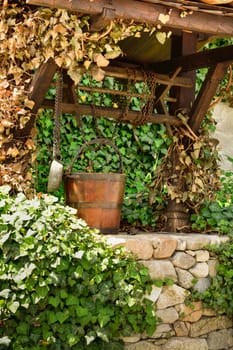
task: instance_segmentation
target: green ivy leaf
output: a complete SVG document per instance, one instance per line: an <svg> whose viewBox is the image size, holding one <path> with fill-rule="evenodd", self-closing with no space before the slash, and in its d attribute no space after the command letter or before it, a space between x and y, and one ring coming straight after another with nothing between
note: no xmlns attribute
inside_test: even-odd
<svg viewBox="0 0 233 350"><path fill-rule="evenodd" d="M0 297L6 299L8 299L9 296L11 291L10 289L5 289L1 291L0 292Z"/></svg>
<svg viewBox="0 0 233 350"><path fill-rule="evenodd" d="M57 317L56 313L52 311L48 311L47 315L48 321L49 324L53 324L57 322Z"/></svg>
<svg viewBox="0 0 233 350"><path fill-rule="evenodd" d="M57 295L56 297L49 297L48 302L48 303L56 308L59 304L60 303L60 299Z"/></svg>
<svg viewBox="0 0 233 350"><path fill-rule="evenodd" d="M80 306L77 306L75 309L78 317L80 317L87 316L89 312L88 309Z"/></svg>
<svg viewBox="0 0 233 350"><path fill-rule="evenodd" d="M61 324L63 323L70 317L69 312L70 311L66 310L64 311L60 311L56 313L56 318L60 323Z"/></svg>
<svg viewBox="0 0 233 350"><path fill-rule="evenodd" d="M15 302L9 302L7 305L8 310L9 310L14 314L16 313L20 305L18 301L13 301Z"/></svg>
<svg viewBox="0 0 233 350"><path fill-rule="evenodd" d="M3 235L1 233L0 238L0 246L4 246L2 245L8 240L10 236L10 232L8 233L7 233Z"/></svg>
<svg viewBox="0 0 233 350"><path fill-rule="evenodd" d="M49 291L49 287L47 286L43 286L41 287L37 286L35 290L37 295L38 295L38 297L42 299L46 297L47 296Z"/></svg>
<svg viewBox="0 0 233 350"><path fill-rule="evenodd" d="M80 337L78 336L72 335L68 335L67 340L69 346L72 347L80 342Z"/></svg>
<svg viewBox="0 0 233 350"><path fill-rule="evenodd" d="M68 295L68 298L67 296L65 303L66 301L66 305L78 305L79 301L77 297L73 295Z"/></svg>

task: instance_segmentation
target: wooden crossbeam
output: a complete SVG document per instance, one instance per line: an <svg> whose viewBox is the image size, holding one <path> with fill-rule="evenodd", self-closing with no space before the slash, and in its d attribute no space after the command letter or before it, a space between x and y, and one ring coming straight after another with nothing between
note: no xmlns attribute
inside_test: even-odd
<svg viewBox="0 0 233 350"><path fill-rule="evenodd" d="M171 7L161 4L147 3L142 1L128 0L111 0L110 2L106 0L100 0L96 1L90 0L74 0L70 1L66 0L26 0L27 4L49 7L54 8L59 8L74 12L92 15L100 15L106 7L110 4L111 8L115 10L115 17L125 20L133 20L136 22L143 22L150 23L154 25L163 24L160 20L162 15L167 15ZM166 27L182 30L186 30L214 35L218 34L224 36L233 34L233 22L231 17L223 16L216 14L205 13L199 12L187 13L185 17L181 15L181 10L174 8L170 12L168 21L166 23Z"/></svg>
<svg viewBox="0 0 233 350"><path fill-rule="evenodd" d="M101 107L93 105L85 104L79 104L78 109L79 107L79 115L91 115L96 118L101 117L106 118L110 118L118 120L123 123L140 124L141 112L127 111L127 114L125 116L124 110L115 108ZM157 123L155 124L166 123L172 125L181 125L182 121L177 117L169 115L159 114L152 114L145 117L144 123ZM73 114L76 110L74 104L70 103L66 103L62 102L62 109L63 113L68 113ZM54 109L54 101L52 100L45 99L43 103L42 107L50 109Z"/></svg>
<svg viewBox="0 0 233 350"><path fill-rule="evenodd" d="M147 98L153 99L157 99L156 96L151 93L138 93L134 92L117 90L104 88L94 87L90 87L78 85L77 88L78 90L82 91L91 92L89 93L98 92L104 94L108 94L121 96L130 97L142 98L149 99ZM168 96L163 96L165 100L169 101L170 102L176 102L176 100L175 98L171 98Z"/></svg>
<svg viewBox="0 0 233 350"><path fill-rule="evenodd" d="M106 76L108 76L120 79L124 79L128 80L129 79L135 81L144 81L145 79L145 75L149 75L154 74L155 76L156 82L159 84L166 85L170 84L171 80L170 76L168 75L156 73L152 70L144 70L137 67L133 68L126 65L128 64L124 64L124 67L115 66L111 65L102 68L105 72ZM191 79L183 77L176 76L172 81L173 86L176 86L188 88L192 88L193 85Z"/></svg>
<svg viewBox="0 0 233 350"><path fill-rule="evenodd" d="M168 73L174 71L178 67L182 67L182 71L192 71L201 68L214 66L219 63L223 62L229 64L233 61L233 45L209 50L188 55L186 55L174 58L173 59L153 64L153 68L156 72L163 73Z"/></svg>

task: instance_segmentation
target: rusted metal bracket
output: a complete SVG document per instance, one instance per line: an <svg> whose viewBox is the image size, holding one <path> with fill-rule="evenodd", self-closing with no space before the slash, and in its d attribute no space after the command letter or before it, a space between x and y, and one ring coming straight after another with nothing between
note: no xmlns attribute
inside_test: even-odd
<svg viewBox="0 0 233 350"><path fill-rule="evenodd" d="M106 27L115 17L115 9L110 7L104 7L102 13L91 17L91 22L90 31L100 31Z"/></svg>

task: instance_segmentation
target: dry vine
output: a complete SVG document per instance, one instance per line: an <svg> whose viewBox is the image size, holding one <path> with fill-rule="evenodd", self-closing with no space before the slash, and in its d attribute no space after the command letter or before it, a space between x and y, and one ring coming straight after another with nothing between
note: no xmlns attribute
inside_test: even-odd
<svg viewBox="0 0 233 350"><path fill-rule="evenodd" d="M187 123L189 117L181 115L182 120L186 119L183 125L179 127L171 126L173 143L170 146L166 156L156 170L153 182L151 184L151 202L152 204L156 193L163 191L165 186L169 198L176 201L177 203L184 202L192 211L197 212L204 200L212 200L216 191L221 186L219 179L220 172L218 164L217 140L210 137L207 131L203 128L198 136L193 133Z"/></svg>
<svg viewBox="0 0 233 350"><path fill-rule="evenodd" d="M145 24L127 23L120 20L113 21L100 32L89 32L89 17L71 13L65 10L28 6L25 0L4 0L0 14L0 58L1 62L0 73L0 101L1 105L0 114L0 158L1 162L0 169L0 183L7 183L12 185L14 189L27 192L31 185L31 175L28 169L30 164L33 160L34 155L33 130L31 135L21 137L20 133L24 128L27 122L31 117L31 110L34 102L27 100L28 91L34 72L45 62L52 58L59 67L65 68L73 81L77 84L85 72L89 72L97 80L103 79L104 75L103 67L107 66L110 60L121 55L121 50L118 44L119 41L129 36L140 36L141 31L154 32L155 28Z"/></svg>

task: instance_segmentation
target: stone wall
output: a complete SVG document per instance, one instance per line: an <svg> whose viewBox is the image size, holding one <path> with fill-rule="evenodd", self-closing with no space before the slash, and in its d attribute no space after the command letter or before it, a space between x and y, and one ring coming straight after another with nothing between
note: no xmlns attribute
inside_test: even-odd
<svg viewBox="0 0 233 350"><path fill-rule="evenodd" d="M161 279L168 278L174 281L173 286L154 287L149 298L157 304L157 315L161 318L162 322L158 326L154 334L150 338L144 334L124 338L125 346L125 350L218 350L222 349L233 350L233 322L223 314L217 314L211 310L203 308L200 301L193 303L193 307L186 306L184 302L187 295L193 287L200 292L204 291L210 284L210 278L216 274L216 269L217 261L206 249L206 244L218 244L228 238L214 235L194 234L172 234L150 233L148 234L126 235L108 236L108 242L114 246L122 245L135 254L139 261L148 267L152 277ZM194 280L198 282L193 286Z"/></svg>

